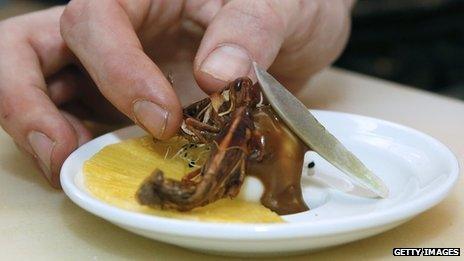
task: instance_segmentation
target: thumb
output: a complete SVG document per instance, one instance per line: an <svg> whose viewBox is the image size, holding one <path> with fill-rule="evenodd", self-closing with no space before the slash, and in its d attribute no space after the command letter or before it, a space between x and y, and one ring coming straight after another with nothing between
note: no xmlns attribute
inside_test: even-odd
<svg viewBox="0 0 464 261"><path fill-rule="evenodd" d="M231 1L220 10L208 26L194 62L194 73L197 81L204 91L209 92L217 91L227 82L242 76L253 76L252 69L252 61L258 62L261 67L268 68L276 57L288 33L292 31L292 21L291 16L298 11L293 1L256 1L238 0Z"/></svg>

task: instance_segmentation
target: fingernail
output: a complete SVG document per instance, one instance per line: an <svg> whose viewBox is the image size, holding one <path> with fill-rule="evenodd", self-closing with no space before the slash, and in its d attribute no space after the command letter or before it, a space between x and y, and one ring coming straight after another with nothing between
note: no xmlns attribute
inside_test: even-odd
<svg viewBox="0 0 464 261"><path fill-rule="evenodd" d="M152 102L145 100L137 100L133 106L133 110L137 123L141 124L144 128L155 136L155 138L161 139L165 131L169 114L167 111L160 106Z"/></svg>
<svg viewBox="0 0 464 261"><path fill-rule="evenodd" d="M49 137L44 134L40 132L35 131L31 131L28 135L28 140L31 147L34 152L35 156L38 160L39 165L46 178L51 182L51 157L53 149L55 144Z"/></svg>
<svg viewBox="0 0 464 261"><path fill-rule="evenodd" d="M202 72L209 74L213 77L219 80L226 81L231 81L239 77L243 76L247 76L251 69L251 59L247 51L240 46L228 44L223 44L225 45L221 45L211 52L203 62L200 68Z"/></svg>

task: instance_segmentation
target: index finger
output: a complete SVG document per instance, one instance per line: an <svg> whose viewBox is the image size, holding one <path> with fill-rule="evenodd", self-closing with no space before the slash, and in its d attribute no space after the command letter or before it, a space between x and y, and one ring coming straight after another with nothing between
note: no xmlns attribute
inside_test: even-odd
<svg viewBox="0 0 464 261"><path fill-rule="evenodd" d="M122 112L153 134L156 138L165 139L176 133L182 117L180 102L170 84L159 69L144 52L140 41L135 30L142 26L143 22L150 14L152 6L156 4L149 1L110 1L74 0L67 7L61 19L61 29L62 35L69 47L79 59L97 85L102 94Z"/></svg>

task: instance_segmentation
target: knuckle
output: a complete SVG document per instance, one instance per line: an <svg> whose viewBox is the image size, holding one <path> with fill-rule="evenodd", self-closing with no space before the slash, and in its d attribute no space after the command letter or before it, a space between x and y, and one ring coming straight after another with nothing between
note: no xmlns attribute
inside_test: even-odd
<svg viewBox="0 0 464 261"><path fill-rule="evenodd" d="M184 11L189 15L193 16L195 15L202 10L203 7L211 2L215 1L217 0L186 0L185 2Z"/></svg>
<svg viewBox="0 0 464 261"><path fill-rule="evenodd" d="M187 18L199 23L200 25L207 26L213 20L216 15L220 10L225 3L221 0L185 0L183 12Z"/></svg>
<svg viewBox="0 0 464 261"><path fill-rule="evenodd" d="M77 24L81 21L83 20L83 16L88 8L90 1L86 0L72 0L66 7L61 17L60 24L63 31L66 32Z"/></svg>
<svg viewBox="0 0 464 261"><path fill-rule="evenodd" d="M127 64L122 61L131 62L136 62L140 55L131 51L125 51L120 53L120 57L109 57L103 61L103 66L108 76L103 79L99 79L106 83L118 81L122 81L129 76L131 76L132 70L127 68ZM134 76L132 74L132 79Z"/></svg>

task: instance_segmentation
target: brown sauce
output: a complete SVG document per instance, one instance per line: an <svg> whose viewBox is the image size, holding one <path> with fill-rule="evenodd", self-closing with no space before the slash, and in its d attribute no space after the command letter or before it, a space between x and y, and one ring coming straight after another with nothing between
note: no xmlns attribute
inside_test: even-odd
<svg viewBox="0 0 464 261"><path fill-rule="evenodd" d="M261 199L261 203L272 210L281 215L301 212L309 209L303 200L301 188L301 177L304 155L308 148L297 136L293 134L281 120L277 117L269 106L265 106L255 110L253 114L256 129L261 133L264 144L264 156L261 162L250 160L247 166L247 174L258 178L263 184L265 189Z"/></svg>

